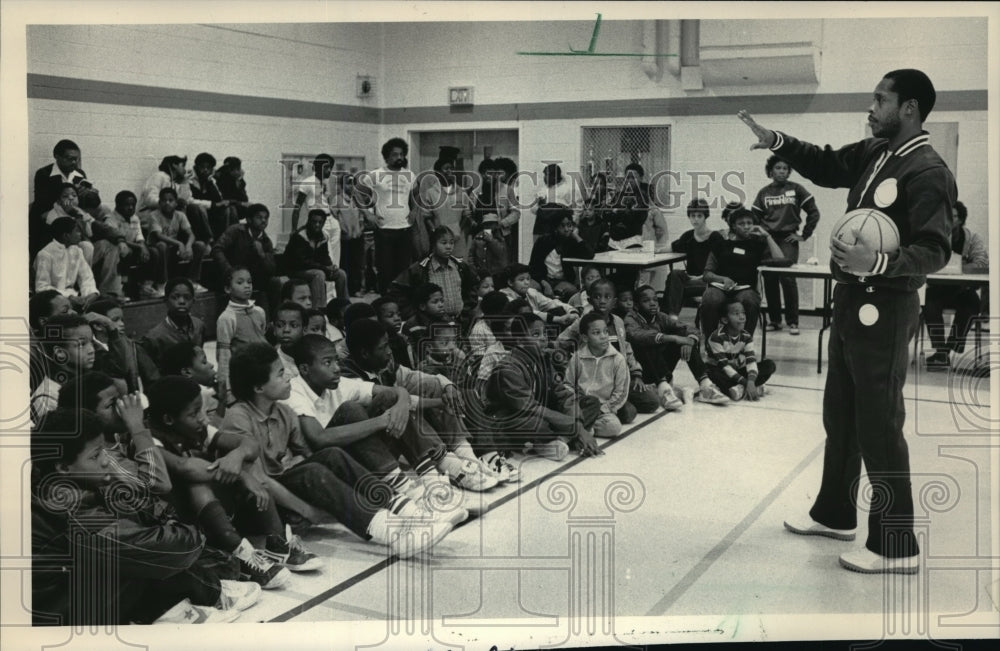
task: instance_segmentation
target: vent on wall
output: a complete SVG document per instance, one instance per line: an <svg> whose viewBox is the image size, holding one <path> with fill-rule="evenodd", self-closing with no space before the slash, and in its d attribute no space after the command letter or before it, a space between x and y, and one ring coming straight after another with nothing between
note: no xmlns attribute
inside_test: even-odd
<svg viewBox="0 0 1000 651"><path fill-rule="evenodd" d="M357 98L369 98L375 96L375 82L374 78L370 76L358 75L356 85Z"/></svg>

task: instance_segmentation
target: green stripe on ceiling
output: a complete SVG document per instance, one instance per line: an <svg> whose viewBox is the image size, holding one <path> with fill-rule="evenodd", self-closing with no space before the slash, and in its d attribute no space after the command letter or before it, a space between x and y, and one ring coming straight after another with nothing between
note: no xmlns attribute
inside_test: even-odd
<svg viewBox="0 0 1000 651"><path fill-rule="evenodd" d="M743 107L756 114L821 113L864 113L871 98L870 93L845 93L725 96L719 97L684 97L620 100L547 102L476 105L471 107L431 106L379 108L328 103L208 92L33 74L27 74L27 98L251 115L374 124L450 123L665 116L678 117L734 114ZM986 111L988 105L987 90L939 91L935 111Z"/></svg>

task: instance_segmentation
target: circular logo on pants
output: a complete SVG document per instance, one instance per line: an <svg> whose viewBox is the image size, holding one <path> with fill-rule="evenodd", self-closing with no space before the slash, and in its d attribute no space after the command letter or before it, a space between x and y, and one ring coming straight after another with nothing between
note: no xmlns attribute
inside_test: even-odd
<svg viewBox="0 0 1000 651"><path fill-rule="evenodd" d="M876 323L879 317L879 311L873 304L864 304L859 309L858 317L861 323L866 326L870 326Z"/></svg>

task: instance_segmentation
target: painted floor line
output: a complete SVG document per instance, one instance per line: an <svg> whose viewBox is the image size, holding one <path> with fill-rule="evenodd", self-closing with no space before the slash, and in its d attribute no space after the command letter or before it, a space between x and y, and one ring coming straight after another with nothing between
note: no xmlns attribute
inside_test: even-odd
<svg viewBox="0 0 1000 651"><path fill-rule="evenodd" d="M398 557L391 557L378 563L328 589L268 621L273 622L285 622L317 606L367 579L400 560ZM576 458L529 482L520 486L517 490L497 499L489 505L480 517L532 489L544 481L570 469L589 458L578 456ZM600 450L605 450L613 445L661 418L671 412L661 411L600 446ZM456 528L463 526L471 520L467 520Z"/></svg>
<svg viewBox="0 0 1000 651"><path fill-rule="evenodd" d="M777 498L816 458L824 450L825 441L817 446L810 452L759 502L757 506L734 527L711 549L704 555L700 561L679 580L669 592L647 611L646 616L660 616L666 613L687 591L728 549L760 516Z"/></svg>

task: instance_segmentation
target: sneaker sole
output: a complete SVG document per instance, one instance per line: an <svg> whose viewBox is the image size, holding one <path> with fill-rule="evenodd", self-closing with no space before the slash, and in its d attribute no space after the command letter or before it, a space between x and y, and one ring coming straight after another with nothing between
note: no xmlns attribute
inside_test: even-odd
<svg viewBox="0 0 1000 651"><path fill-rule="evenodd" d="M709 400L700 398L696 396L694 399L697 402L708 404L716 406L726 406L730 401L729 397L724 397L716 399Z"/></svg>
<svg viewBox="0 0 1000 651"><path fill-rule="evenodd" d="M281 563L283 567L284 567L292 572L306 572L318 570L323 567L323 561L319 558L314 558L299 565L293 565L286 563Z"/></svg>
<svg viewBox="0 0 1000 651"><path fill-rule="evenodd" d="M394 550L392 545L388 546L391 552L401 559L408 559L428 551L452 531L453 527L450 523L445 522L432 527L433 535L424 545L402 550L396 549ZM420 540L426 540L421 536Z"/></svg>
<svg viewBox="0 0 1000 651"><path fill-rule="evenodd" d="M876 569L864 568L845 561L839 558L840 565L844 568L857 573L868 574L896 574L909 575L916 574L919 569L919 565L909 566L890 566Z"/></svg>
<svg viewBox="0 0 1000 651"><path fill-rule="evenodd" d="M807 536L820 536L843 541L854 541L856 537L856 533L839 533L834 530L807 530L794 527L787 522L783 522L783 526L789 531L798 535Z"/></svg>

